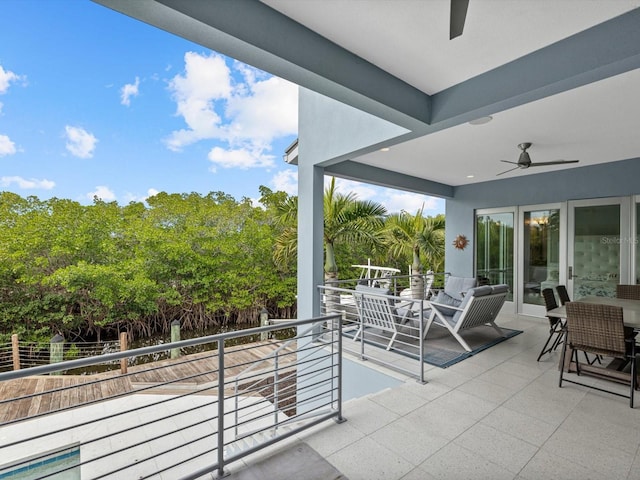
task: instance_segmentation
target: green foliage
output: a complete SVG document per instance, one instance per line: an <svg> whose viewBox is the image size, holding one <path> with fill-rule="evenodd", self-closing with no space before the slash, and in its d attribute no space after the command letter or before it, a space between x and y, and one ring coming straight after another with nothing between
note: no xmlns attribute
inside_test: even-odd
<svg viewBox="0 0 640 480"><path fill-rule="evenodd" d="M195 328L240 318L253 322L262 306L272 309L289 308L295 305L295 275L277 269L273 260L274 237L283 230L276 219L274 203L255 208L248 199L237 201L222 192L213 192L205 196L198 194L160 194L148 199L148 206L138 203L121 206L96 199L92 205L84 206L70 200L53 199L42 201L34 197L25 198L3 191L0 195L0 336L4 339L16 332L22 340L47 340L59 331L67 338L107 335L113 336L119 331L149 333L166 330L173 319L178 318ZM285 194L271 193L274 199Z"/></svg>
<svg viewBox="0 0 640 480"><path fill-rule="evenodd" d="M107 335L114 338L120 330L140 335L169 331L171 320L180 319L185 328L203 329L214 325L255 322L261 309L265 306L273 316L283 316L279 312L295 312L298 198L260 186L260 206L254 206L249 199L236 200L223 192L176 194L159 193L145 203L133 202L123 206L97 199L88 207L67 199L40 200L35 197L23 198L10 192L0 192L0 342L9 341L11 333L17 333L23 341L47 341L59 331L71 342ZM359 201L353 194L344 195L336 192L333 180L324 194L325 272L328 278L336 278L339 270L344 278L354 278L353 264L365 264L369 258L376 264L405 269L416 253L421 263L436 271L441 270L444 247L444 217L424 218L421 212L386 216L385 208L374 202Z"/></svg>

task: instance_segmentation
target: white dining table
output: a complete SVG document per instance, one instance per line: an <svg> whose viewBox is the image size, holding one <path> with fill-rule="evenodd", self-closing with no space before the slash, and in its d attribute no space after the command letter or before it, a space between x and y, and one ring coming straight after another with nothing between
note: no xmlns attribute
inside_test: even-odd
<svg viewBox="0 0 640 480"><path fill-rule="evenodd" d="M581 302L595 304L608 305L622 307L623 311L623 318L625 326L633 328L636 330L640 331L640 301L636 300L622 299L611 297L589 296L575 300ZM566 309L564 305L547 311L548 316L559 318L566 318Z"/></svg>

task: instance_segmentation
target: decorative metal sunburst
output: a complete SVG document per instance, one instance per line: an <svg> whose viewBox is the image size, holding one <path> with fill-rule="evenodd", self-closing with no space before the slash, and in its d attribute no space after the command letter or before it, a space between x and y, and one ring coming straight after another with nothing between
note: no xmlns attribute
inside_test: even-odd
<svg viewBox="0 0 640 480"><path fill-rule="evenodd" d="M468 244L469 242L465 235L459 235L456 236L455 240L453 241L453 245L456 249L460 250L464 250Z"/></svg>

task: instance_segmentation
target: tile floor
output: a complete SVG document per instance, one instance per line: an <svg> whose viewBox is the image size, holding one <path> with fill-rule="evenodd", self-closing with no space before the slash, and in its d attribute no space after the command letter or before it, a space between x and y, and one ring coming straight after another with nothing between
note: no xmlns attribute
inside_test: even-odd
<svg viewBox="0 0 640 480"><path fill-rule="evenodd" d="M548 333L548 323L543 319L512 315L501 315L499 324L511 328L523 329L524 333L447 369L430 368L426 373L427 385L406 377L400 386L346 402L344 406L345 423L326 422L292 439L287 440L246 460L248 465L303 443L315 450L344 476L326 476L311 469L301 470L298 479L347 478L351 480L513 479L518 480L563 479L607 479L640 480L640 394L635 409L629 408L627 399L569 384L558 389L558 351L536 363L536 358ZM232 474L244 469L244 463L228 467Z"/></svg>

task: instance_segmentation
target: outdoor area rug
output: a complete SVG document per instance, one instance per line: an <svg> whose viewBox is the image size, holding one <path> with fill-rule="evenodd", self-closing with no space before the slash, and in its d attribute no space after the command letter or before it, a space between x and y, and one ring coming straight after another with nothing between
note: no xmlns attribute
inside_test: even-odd
<svg viewBox="0 0 640 480"><path fill-rule="evenodd" d="M500 327L507 336L502 338L491 326L482 326L464 331L461 335L473 350L468 353L445 328L435 325L431 327L425 341L423 361L428 364L442 368L446 368L489 348L522 333L522 331ZM402 327L396 339L391 350L406 356L417 358L419 353L419 348L417 339L402 334ZM385 350L392 334L372 328L365 328L365 343ZM351 338L355 335L356 330L345 331L344 335Z"/></svg>

